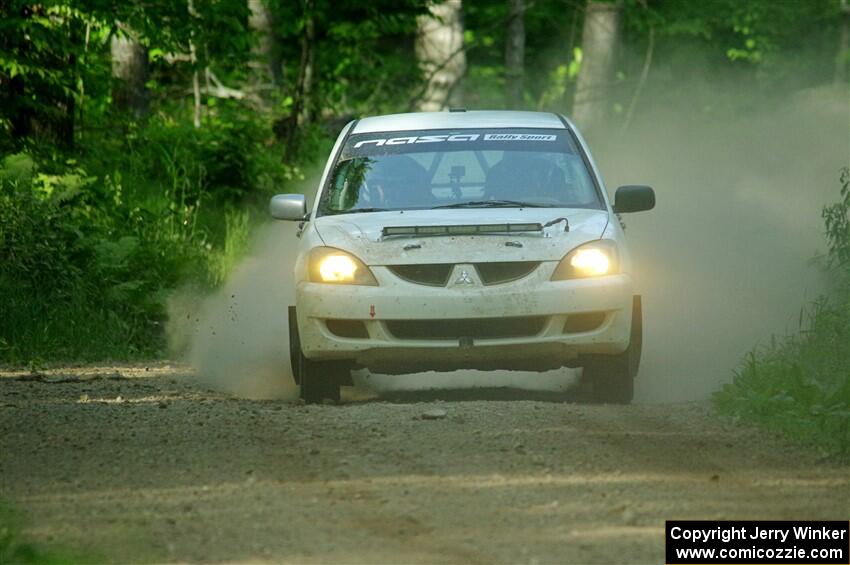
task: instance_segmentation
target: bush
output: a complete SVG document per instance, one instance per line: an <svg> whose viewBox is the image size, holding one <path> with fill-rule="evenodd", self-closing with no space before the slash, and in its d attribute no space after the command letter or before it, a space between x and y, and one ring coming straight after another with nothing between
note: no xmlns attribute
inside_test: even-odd
<svg viewBox="0 0 850 565"><path fill-rule="evenodd" d="M125 123L126 136L90 136L74 154L32 152L7 156L0 164L0 285L5 304L0 319L0 361L15 363L67 359L85 360L141 358L164 355L167 344L164 330L167 296L183 283L191 283L201 291L220 285L246 248L252 224L265 215L267 197L301 175L296 167L282 165L279 147L263 138L263 132L257 124L237 114L213 119L201 129L177 124L163 116L143 127Z"/></svg>
<svg viewBox="0 0 850 565"><path fill-rule="evenodd" d="M850 177L846 168L842 173L841 201L825 208L823 213L829 249L827 267L833 273L836 287L832 297L819 299L809 311L807 323L797 335L787 337L764 348L752 351L736 373L733 380L714 396L714 405L720 413L738 420L752 422L780 432L799 441L809 443L841 457L850 457L850 356L847 351L850 340L850 185Z"/></svg>
<svg viewBox="0 0 850 565"><path fill-rule="evenodd" d="M46 175L30 164L29 175L5 174L0 182L0 253L5 259L0 267L0 290L5 298L4 316L0 320L0 356L11 361L46 358L151 355L159 349L157 324L162 322L161 289L175 282L174 265L187 259L180 249L164 247L156 238L146 237L143 210L126 207L113 183L89 176L81 167L70 164L68 171L60 175ZM5 161L23 161L25 157L19 155Z"/></svg>

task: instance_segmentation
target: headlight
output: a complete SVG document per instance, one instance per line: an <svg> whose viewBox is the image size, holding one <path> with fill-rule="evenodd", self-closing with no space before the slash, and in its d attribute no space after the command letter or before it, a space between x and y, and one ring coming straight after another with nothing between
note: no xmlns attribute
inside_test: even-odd
<svg viewBox="0 0 850 565"><path fill-rule="evenodd" d="M562 280L592 277L618 273L616 246L612 241L601 240L591 242L578 247L570 252L560 261L553 274L551 280Z"/></svg>
<svg viewBox="0 0 850 565"><path fill-rule="evenodd" d="M312 282L377 286L377 282L370 270L363 262L351 254L334 248L321 247L311 250L309 262L309 277Z"/></svg>

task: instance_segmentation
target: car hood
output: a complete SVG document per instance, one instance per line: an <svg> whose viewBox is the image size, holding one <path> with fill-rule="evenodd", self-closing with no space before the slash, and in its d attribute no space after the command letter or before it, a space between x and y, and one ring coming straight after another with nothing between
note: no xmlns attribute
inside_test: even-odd
<svg viewBox="0 0 850 565"><path fill-rule="evenodd" d="M315 227L325 245L349 251L369 265L452 263L492 261L559 261L567 251L588 241L600 238L609 220L607 211L563 208L492 208L480 209L417 210L350 214L320 217L315 221ZM543 224L559 218L567 218L570 231L564 231L564 222L559 222L541 231L479 235L446 235L432 236L410 235L383 236L384 227L464 226L479 225L536 223Z"/></svg>

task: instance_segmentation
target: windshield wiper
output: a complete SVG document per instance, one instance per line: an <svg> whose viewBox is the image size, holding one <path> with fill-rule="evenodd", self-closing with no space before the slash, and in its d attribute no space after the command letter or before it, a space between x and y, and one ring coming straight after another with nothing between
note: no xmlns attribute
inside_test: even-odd
<svg viewBox="0 0 850 565"><path fill-rule="evenodd" d="M555 207L555 205L538 203L509 200L498 200L469 201L437 206L431 209L460 208L477 208L500 207L509 207L544 208Z"/></svg>

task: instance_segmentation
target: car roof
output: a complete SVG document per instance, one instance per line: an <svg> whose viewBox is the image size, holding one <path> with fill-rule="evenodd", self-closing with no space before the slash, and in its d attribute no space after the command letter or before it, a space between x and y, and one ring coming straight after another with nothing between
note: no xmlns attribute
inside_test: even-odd
<svg viewBox="0 0 850 565"><path fill-rule="evenodd" d="M357 121L351 134L437 129L490 128L536 128L565 129L565 124L559 116L553 113L525 111L445 111L441 112L419 112L367 117Z"/></svg>

